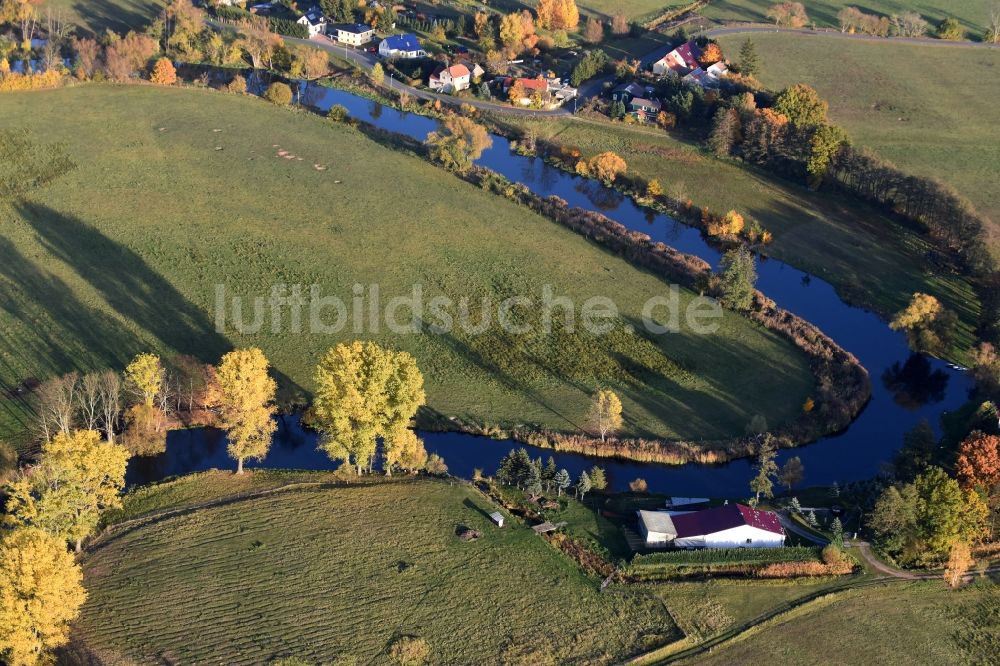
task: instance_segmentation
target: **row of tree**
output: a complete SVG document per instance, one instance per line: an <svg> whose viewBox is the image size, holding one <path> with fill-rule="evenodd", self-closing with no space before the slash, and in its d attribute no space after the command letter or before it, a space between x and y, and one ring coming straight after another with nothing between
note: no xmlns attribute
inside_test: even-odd
<svg viewBox="0 0 1000 666"><path fill-rule="evenodd" d="M519 488L533 498L538 498L544 493L555 492L559 497L572 486L576 498L583 499L590 490L604 490L607 486L606 474L603 468L594 465L589 471L583 470L574 484L567 469L557 469L555 461L551 456L544 465L541 458L532 460L524 448L509 451L501 461L496 476L497 481L502 484Z"/></svg>

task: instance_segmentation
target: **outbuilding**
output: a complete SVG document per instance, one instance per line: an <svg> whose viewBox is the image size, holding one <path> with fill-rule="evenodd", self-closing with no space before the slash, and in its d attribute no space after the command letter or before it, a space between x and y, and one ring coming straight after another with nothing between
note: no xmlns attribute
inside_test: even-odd
<svg viewBox="0 0 1000 666"><path fill-rule="evenodd" d="M676 532L673 545L678 548L767 548L784 546L785 532L776 513L757 509L741 504L729 504L724 506L693 512L673 515L672 519Z"/></svg>
<svg viewBox="0 0 1000 666"><path fill-rule="evenodd" d="M661 548L669 546L677 536L677 532L671 514L665 511L654 511L640 510L636 512L639 518L639 527L647 548Z"/></svg>
<svg viewBox="0 0 1000 666"><path fill-rule="evenodd" d="M497 526L502 528L504 524L504 516L500 512L496 511L489 514L489 516L491 519Z"/></svg>

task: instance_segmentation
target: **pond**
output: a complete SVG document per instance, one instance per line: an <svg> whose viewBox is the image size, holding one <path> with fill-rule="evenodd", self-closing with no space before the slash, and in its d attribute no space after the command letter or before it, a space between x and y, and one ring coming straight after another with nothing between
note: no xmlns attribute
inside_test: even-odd
<svg viewBox="0 0 1000 666"><path fill-rule="evenodd" d="M968 373L937 359L910 352L903 334L891 330L876 314L844 303L829 283L776 260L760 261L758 287L781 306L811 321L859 359L872 375L871 402L846 431L779 454L779 464L791 456L800 456L806 469L806 485L825 485L874 477L900 446L904 433L926 417L936 428L941 414L965 404L973 385ZM598 211L626 226L718 266L721 254L705 242L698 230L641 207L617 191L546 164L542 159L513 154L506 138L493 135L493 146L484 152L478 163L528 187L541 196L557 195L572 205ZM554 455L557 464L575 474L595 464L607 468L612 489L625 489L632 478L643 477L652 491L691 496L744 496L753 473L747 459L717 466L694 465L671 466L592 458L526 446L533 457ZM135 459L129 469L129 483L152 482L169 475L233 466L225 452L225 442L217 432L199 430L171 432L165 454L151 459ZM306 85L301 92L301 103L325 111L337 103L347 108L351 116L378 127L422 140L438 126L434 119L393 109L341 90ZM452 473L468 477L476 467L494 473L501 457L520 444L454 433L421 433L428 451L443 455ZM278 431L270 455L260 466L275 468L324 469L336 466L315 448L315 437L291 421Z"/></svg>

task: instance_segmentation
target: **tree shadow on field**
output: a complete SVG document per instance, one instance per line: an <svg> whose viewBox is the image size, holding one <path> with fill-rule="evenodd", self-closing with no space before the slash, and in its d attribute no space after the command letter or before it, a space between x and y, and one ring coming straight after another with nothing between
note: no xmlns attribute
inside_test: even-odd
<svg viewBox="0 0 1000 666"><path fill-rule="evenodd" d="M122 34L132 30L141 30L151 23L162 10L164 2L159 3L148 0L85 0L73 2L73 10L81 19L82 25L77 28L91 35L101 33L106 28Z"/></svg>

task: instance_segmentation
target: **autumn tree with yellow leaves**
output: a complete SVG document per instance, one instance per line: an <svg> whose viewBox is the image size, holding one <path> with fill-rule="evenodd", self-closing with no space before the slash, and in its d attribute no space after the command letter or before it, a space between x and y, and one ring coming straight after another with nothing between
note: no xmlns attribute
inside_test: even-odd
<svg viewBox="0 0 1000 666"><path fill-rule="evenodd" d="M536 9L539 26L545 29L554 30L562 30L575 28L579 24L580 16L575 0L540 0Z"/></svg>
<svg viewBox="0 0 1000 666"><path fill-rule="evenodd" d="M77 616L87 596L82 584L82 571L61 540L37 528L19 528L5 534L0 541L0 660L13 666L31 666L43 662L49 651L68 643L70 624Z"/></svg>
<svg viewBox="0 0 1000 666"><path fill-rule="evenodd" d="M130 454L124 446L103 441L99 433L92 430L75 430L68 435L60 433L42 445L41 457L37 464L24 472L8 486L8 522L16 526L31 526L75 544L76 551L80 552L83 539L90 535L97 526L102 511L121 506L120 494L124 486L125 471Z"/></svg>
<svg viewBox="0 0 1000 666"><path fill-rule="evenodd" d="M622 404L617 395L612 390L599 390L594 396L586 421L589 428L601 436L601 441L605 441L607 436L612 434L621 428L623 422L622 415Z"/></svg>
<svg viewBox="0 0 1000 666"><path fill-rule="evenodd" d="M272 418L275 411L274 402L277 384L268 374L268 362L261 349L249 348L229 352L222 359L216 373L220 394L221 427L227 432L229 455L237 461L236 474L242 474L245 460L262 460L268 453L276 424Z"/></svg>
<svg viewBox="0 0 1000 666"><path fill-rule="evenodd" d="M382 440L384 469L388 475L394 465L413 469L421 457L422 443L406 431L411 420L425 401L423 378L412 355L406 352L386 349L373 342L356 341L349 344L340 344L327 352L316 370L316 395L313 408L315 420L322 435L320 446L332 459L355 465L358 473L371 468L376 456L378 438Z"/></svg>

